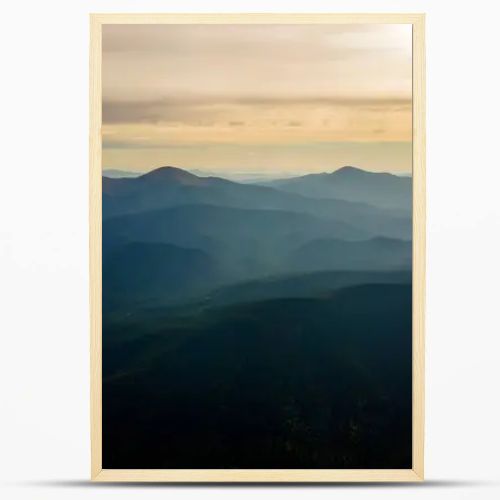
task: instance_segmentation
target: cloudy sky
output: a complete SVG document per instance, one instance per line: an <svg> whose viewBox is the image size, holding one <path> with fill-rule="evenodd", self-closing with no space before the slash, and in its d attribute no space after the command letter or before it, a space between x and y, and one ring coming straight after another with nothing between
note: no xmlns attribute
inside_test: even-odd
<svg viewBox="0 0 500 500"><path fill-rule="evenodd" d="M355 165L368 170L402 172L411 172L411 92L412 86L411 25L339 25L104 25L103 30L103 167L136 171L145 171L165 165L222 172L250 172L266 174L284 174L331 171L346 165Z"/></svg>

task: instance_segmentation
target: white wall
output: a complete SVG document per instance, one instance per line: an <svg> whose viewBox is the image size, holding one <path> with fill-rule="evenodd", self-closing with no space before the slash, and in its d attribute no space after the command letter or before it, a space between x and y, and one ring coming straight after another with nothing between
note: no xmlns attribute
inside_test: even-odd
<svg viewBox="0 0 500 500"><path fill-rule="evenodd" d="M361 498L369 493L375 498L397 498L403 493L409 498L499 498L500 451L500 399L498 394L500 337L500 253L499 68L497 52L500 44L497 2L353 1L261 1L244 2L216 1L55 1L29 2L20 0L2 4L1 50L2 62L0 119L2 143L0 158L0 386L0 473L7 498L116 498L173 496L183 498L254 498L297 498L311 495L323 498L339 493L344 498ZM427 486L381 488L352 487L338 491L326 488L302 489L283 488L235 489L168 488L125 489L84 485L89 473L89 434L87 169L88 93L88 12L175 11L281 11L292 11L427 12L428 128L428 248L426 474L430 482Z"/></svg>

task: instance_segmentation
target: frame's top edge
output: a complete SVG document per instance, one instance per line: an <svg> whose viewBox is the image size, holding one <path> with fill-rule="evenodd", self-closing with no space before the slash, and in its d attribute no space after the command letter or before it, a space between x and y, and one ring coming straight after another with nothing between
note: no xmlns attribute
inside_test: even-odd
<svg viewBox="0 0 500 500"><path fill-rule="evenodd" d="M102 24L124 24L185 23L189 22L196 23L224 24L229 22L242 24L259 22L264 23L281 23L290 22L303 24L308 23L340 23L413 24L422 22L425 18L425 13L317 13L283 13L276 12L272 13L89 13L91 22Z"/></svg>

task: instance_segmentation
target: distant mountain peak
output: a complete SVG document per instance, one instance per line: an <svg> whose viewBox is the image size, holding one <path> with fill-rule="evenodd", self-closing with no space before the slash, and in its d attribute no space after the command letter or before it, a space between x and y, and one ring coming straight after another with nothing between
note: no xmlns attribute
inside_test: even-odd
<svg viewBox="0 0 500 500"><path fill-rule="evenodd" d="M310 174L294 179L321 179L329 183L339 181L356 182L364 179L370 177L382 175L387 175L381 173L364 170L358 167L350 166L344 166L336 170L315 174Z"/></svg>
<svg viewBox="0 0 500 500"><path fill-rule="evenodd" d="M142 179L153 180L157 181L162 180L170 180L179 182L190 183L196 182L201 180L199 177L185 170L176 167L170 166L164 166L153 170L145 174L140 177Z"/></svg>
<svg viewBox="0 0 500 500"><path fill-rule="evenodd" d="M336 172L347 171L359 171L366 172L366 171L358 167L353 166L349 165L346 165L337 170Z"/></svg>
<svg viewBox="0 0 500 500"><path fill-rule="evenodd" d="M360 175L369 174L373 174L376 172L372 172L364 170L358 167L350 166L345 166L332 172L331 175Z"/></svg>
<svg viewBox="0 0 500 500"><path fill-rule="evenodd" d="M193 174L187 171L177 167L169 166L162 166L148 172L142 175L141 177L198 177Z"/></svg>
<svg viewBox="0 0 500 500"><path fill-rule="evenodd" d="M351 178L356 177L360 178L364 177L375 178L373 177L384 178L402 178L390 172L378 172L361 169L362 168L351 166L344 166L337 170L330 173L331 177L342 177Z"/></svg>

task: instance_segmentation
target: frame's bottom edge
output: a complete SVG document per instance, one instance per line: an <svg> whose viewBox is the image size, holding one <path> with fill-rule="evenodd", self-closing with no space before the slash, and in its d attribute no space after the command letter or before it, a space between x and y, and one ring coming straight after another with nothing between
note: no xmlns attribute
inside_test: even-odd
<svg viewBox="0 0 500 500"><path fill-rule="evenodd" d="M120 483L127 482L131 483L142 482L197 483L315 483L390 482L421 482L425 480L423 474L419 474L413 469L320 469L316 470L308 469L282 469L278 470L268 469L141 469L103 469L92 474L91 481L96 482L115 482Z"/></svg>

